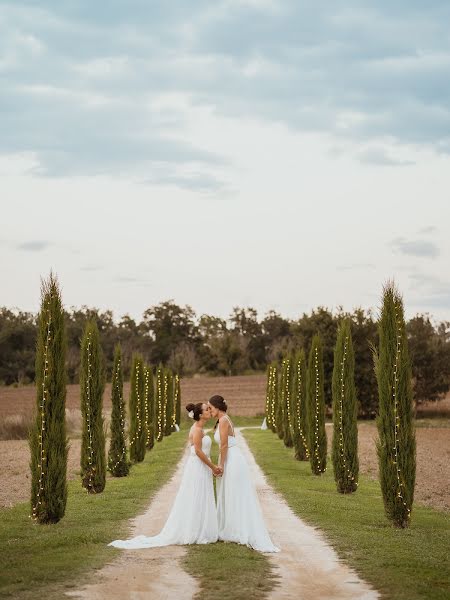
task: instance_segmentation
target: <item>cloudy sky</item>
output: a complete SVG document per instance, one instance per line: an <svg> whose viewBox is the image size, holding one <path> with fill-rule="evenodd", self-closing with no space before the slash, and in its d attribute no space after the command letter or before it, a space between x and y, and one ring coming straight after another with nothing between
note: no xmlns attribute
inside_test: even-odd
<svg viewBox="0 0 450 600"><path fill-rule="evenodd" d="M235 305L256 307L262 316L270 308L292 318L319 305L378 308L383 282L393 277L402 291L408 315L426 311L439 319L450 319L450 4L447 0L423 2L412 0L366 2L238 0L149 2L142 0L100 2L0 0L0 195L1 305L37 311L40 279L52 268L59 274L66 306L87 305L113 309L117 318L126 312L139 318L146 307L167 299L192 306L197 312L227 316Z"/></svg>

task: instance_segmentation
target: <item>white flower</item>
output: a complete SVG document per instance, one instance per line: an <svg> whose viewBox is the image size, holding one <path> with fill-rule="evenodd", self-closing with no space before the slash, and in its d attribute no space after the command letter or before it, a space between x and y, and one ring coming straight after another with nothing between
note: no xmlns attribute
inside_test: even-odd
<svg viewBox="0 0 450 600"><path fill-rule="evenodd" d="M194 411L192 410L188 412L188 416L193 419L194 417Z"/></svg>

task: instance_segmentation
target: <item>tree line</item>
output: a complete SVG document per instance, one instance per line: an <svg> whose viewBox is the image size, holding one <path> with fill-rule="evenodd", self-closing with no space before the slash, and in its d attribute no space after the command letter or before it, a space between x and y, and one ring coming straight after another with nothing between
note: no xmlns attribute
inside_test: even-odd
<svg viewBox="0 0 450 600"><path fill-rule="evenodd" d="M351 323L355 355L355 382L360 404L360 415L373 416L378 403L371 348L379 343L377 325L372 311L359 308L350 313L340 308L333 312L323 306L301 315L298 319L288 319L271 310L261 319L254 308L235 307L227 319L205 314L198 316L190 306L179 306L172 299L147 308L139 322L126 314L118 321L114 320L112 310L103 311L85 306L63 310L68 348L66 358L67 376L70 383L79 383L81 366L80 341L87 321L92 320L97 324L108 372L112 372L115 343L120 342L122 349L125 379L129 379L132 353L138 351L148 364L163 364L184 377L197 373L211 375L236 375L265 370L268 364L279 360L294 349L310 347L314 335L319 333L322 339L326 406L332 406L332 386L333 354L339 324L346 318ZM415 402L438 400L445 396L450 387L450 322L434 323L428 314L418 314L405 324L411 356ZM0 311L0 384L7 385L32 383L36 377L34 362L38 325L36 315L3 307Z"/></svg>

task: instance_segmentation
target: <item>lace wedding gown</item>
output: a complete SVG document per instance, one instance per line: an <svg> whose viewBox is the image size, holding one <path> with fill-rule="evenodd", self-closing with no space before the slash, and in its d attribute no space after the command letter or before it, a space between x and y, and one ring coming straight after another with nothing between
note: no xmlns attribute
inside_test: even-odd
<svg viewBox="0 0 450 600"><path fill-rule="evenodd" d="M246 545L261 552L277 552L281 550L273 544L266 528L256 491L251 481L251 473L247 462L240 448L234 435L229 435L227 456L222 477L218 477L216 481L218 526L219 530L219 540L235 542ZM220 438L219 427L217 427L214 436L215 441L220 445Z"/></svg>
<svg viewBox="0 0 450 600"><path fill-rule="evenodd" d="M212 474L211 469L196 456L194 446L190 445L190 454L183 472L181 483L169 515L163 528L158 535L150 537L142 535L126 540L115 540L107 545L125 549L138 549L171 545L196 544L203 544L216 542L218 538L218 528ZM205 454L210 455L211 443L211 438L205 434L202 440L202 449Z"/></svg>

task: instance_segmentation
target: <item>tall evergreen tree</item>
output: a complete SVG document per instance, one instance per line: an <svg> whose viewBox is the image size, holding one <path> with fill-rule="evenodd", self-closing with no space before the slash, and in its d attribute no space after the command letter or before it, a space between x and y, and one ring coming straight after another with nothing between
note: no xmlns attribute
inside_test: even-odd
<svg viewBox="0 0 450 600"><path fill-rule="evenodd" d="M174 429L174 406L173 383L173 377L171 369L166 368L164 372L164 400L166 416L165 419L165 435L169 436Z"/></svg>
<svg viewBox="0 0 450 600"><path fill-rule="evenodd" d="M393 282L389 282L384 286L382 310L378 324L379 338L379 350L374 356L379 398L379 412L377 419L379 438L377 442L377 448L379 467L379 475L386 515L396 527L403 528L409 526L413 502L416 472L416 444L413 412L412 375L404 317L403 301Z"/></svg>
<svg viewBox="0 0 450 600"><path fill-rule="evenodd" d="M283 404L284 400L284 392L283 392L285 384L284 379L285 373L284 362L284 358L280 366L277 380L276 391L276 402L275 415L276 433L280 439L284 440L284 408Z"/></svg>
<svg viewBox="0 0 450 600"><path fill-rule="evenodd" d="M265 410L265 414L267 427L273 431L275 426L274 421L275 421L274 406L274 381L275 371L273 363L267 366L266 398Z"/></svg>
<svg viewBox="0 0 450 600"><path fill-rule="evenodd" d="M155 398L153 376L152 368L148 366L144 368L144 408L145 420L146 442L146 448L149 450L153 448L155 437L155 411L154 402Z"/></svg>
<svg viewBox="0 0 450 600"><path fill-rule="evenodd" d="M99 493L104 490L106 481L106 458L104 420L102 414L103 396L105 385L105 367L98 329L96 321L92 319L87 321L85 326L81 344L81 360L80 383L81 411L83 425L82 432L81 457L80 461L82 485L90 493Z"/></svg>
<svg viewBox="0 0 450 600"><path fill-rule="evenodd" d="M283 387L281 393L283 408L283 431L284 435L283 440L286 447L293 447L293 441L292 404L292 362L291 357L287 356L283 362Z"/></svg>
<svg viewBox="0 0 450 600"><path fill-rule="evenodd" d="M178 373L174 377L174 395L175 417L175 421L178 426L180 426L181 420L181 386L180 377Z"/></svg>
<svg viewBox="0 0 450 600"><path fill-rule="evenodd" d="M141 354L133 354L131 371L130 392L129 402L130 424L130 429L129 433L130 441L130 459L134 462L139 462L143 461L145 457L146 447L145 410L144 401L145 384L144 377L144 363Z"/></svg>
<svg viewBox="0 0 450 600"><path fill-rule="evenodd" d="M303 348L293 358L293 381L292 404L293 440L295 451L295 458L298 460L309 460L309 454L307 430L307 398L306 375L306 360Z"/></svg>
<svg viewBox="0 0 450 600"><path fill-rule="evenodd" d="M111 402L112 406L110 426L111 437L108 455L108 469L114 477L122 477L128 475L129 471L129 464L127 459L125 425L125 404L123 396L123 370L120 344L116 344L114 352L114 359L112 376L111 395Z"/></svg>
<svg viewBox="0 0 450 600"><path fill-rule="evenodd" d="M276 432L276 417L277 405L278 383L278 365L275 360L272 364L272 377L271 396L270 401L271 423L271 428L272 432Z"/></svg>
<svg viewBox="0 0 450 600"><path fill-rule="evenodd" d="M307 416L308 414L308 443L310 454L310 461L312 472L317 475L321 474L326 471L327 448L327 440L325 426L324 376L322 345L321 339L319 334L315 334L313 338L309 355L307 383L308 401Z"/></svg>
<svg viewBox="0 0 450 600"><path fill-rule="evenodd" d="M165 416L164 393L164 371L162 365L159 365L156 372L155 408L156 420L156 441L162 441L164 436L165 428Z"/></svg>
<svg viewBox="0 0 450 600"><path fill-rule="evenodd" d="M67 473L68 441L66 436L65 415L66 387L66 375L65 358L67 346L61 295L57 277L51 272L49 278L41 282L41 306L38 321L38 330L35 365L36 373L36 417L29 436L31 480L31 517L39 523L56 523L64 516L67 499Z"/></svg>
<svg viewBox="0 0 450 600"><path fill-rule="evenodd" d="M334 354L334 363L332 381L333 423L332 459L334 470L334 476L338 491L342 493L350 493L356 491L358 484L359 465L358 456L357 403L354 372L355 368L355 361L350 322L348 319L344 319L338 327L337 338Z"/></svg>

